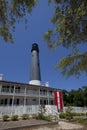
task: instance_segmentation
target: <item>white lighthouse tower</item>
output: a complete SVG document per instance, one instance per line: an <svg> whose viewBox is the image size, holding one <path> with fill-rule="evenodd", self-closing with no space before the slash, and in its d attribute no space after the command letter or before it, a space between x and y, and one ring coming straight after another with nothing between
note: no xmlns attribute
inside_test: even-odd
<svg viewBox="0 0 87 130"><path fill-rule="evenodd" d="M39 51L38 44L34 43L33 45L32 43L31 55L32 53L31 61L30 74L30 79L29 84L37 85L41 85L41 80L40 69L39 56Z"/></svg>

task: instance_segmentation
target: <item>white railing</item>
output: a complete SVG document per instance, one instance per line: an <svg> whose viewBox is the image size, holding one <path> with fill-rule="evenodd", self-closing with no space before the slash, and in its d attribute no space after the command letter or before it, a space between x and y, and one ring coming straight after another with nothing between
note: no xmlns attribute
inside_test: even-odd
<svg viewBox="0 0 87 130"><path fill-rule="evenodd" d="M73 108L71 105L72 111L72 112L81 113L86 113L87 111L87 107L78 107L74 106ZM66 112L67 107L64 107L63 113L64 112Z"/></svg>
<svg viewBox="0 0 87 130"><path fill-rule="evenodd" d="M28 106L24 105L26 106L20 105L22 106L0 106L0 118L5 114L9 115L10 116L14 114L16 114L20 116L25 113L30 114L37 114L39 112L40 106L41 105L26 105ZM45 105L46 110L46 114L49 115L57 115L58 114L57 107L54 105ZM82 113L86 113L87 111L87 107L71 107L73 108L73 112ZM68 107L64 107L64 110L63 111L65 112L67 108Z"/></svg>
<svg viewBox="0 0 87 130"><path fill-rule="evenodd" d="M36 97L38 97L38 95L41 97L48 97L46 98L50 97L48 98L54 98L53 95L50 95L46 94L48 95L44 94L40 94L40 95L37 93L27 93L29 92L25 93L21 92L23 91L17 92L14 93L14 92L7 91L9 92L2 91L1 90L0 95L8 95L21 96L26 96L24 95L31 97L31 96Z"/></svg>
<svg viewBox="0 0 87 130"><path fill-rule="evenodd" d="M25 113L30 114L37 114L39 110L40 106L38 105L31 105L27 106L12 106L14 107L10 106L0 106L0 118L4 115L6 114L10 116L14 114L16 114L20 116Z"/></svg>
<svg viewBox="0 0 87 130"><path fill-rule="evenodd" d="M57 107L54 105L45 105L46 113L48 115L56 115L58 112Z"/></svg>

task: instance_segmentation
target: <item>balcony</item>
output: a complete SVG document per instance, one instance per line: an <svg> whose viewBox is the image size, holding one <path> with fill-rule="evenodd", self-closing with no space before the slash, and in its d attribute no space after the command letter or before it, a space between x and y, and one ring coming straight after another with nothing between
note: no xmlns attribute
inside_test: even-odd
<svg viewBox="0 0 87 130"><path fill-rule="evenodd" d="M24 88L22 89L6 88L2 88L0 92L0 95L4 95L13 96L13 95L16 96L23 96L32 97L36 97L49 98L53 98L53 96L54 98L53 93L48 92L44 91L40 91L39 93L39 90L35 91L37 90L32 90L26 89L26 92Z"/></svg>

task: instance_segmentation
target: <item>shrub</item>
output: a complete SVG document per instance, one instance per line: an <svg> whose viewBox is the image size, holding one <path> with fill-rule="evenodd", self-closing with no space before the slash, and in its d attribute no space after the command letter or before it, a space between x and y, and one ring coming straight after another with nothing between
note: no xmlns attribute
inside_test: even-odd
<svg viewBox="0 0 87 130"><path fill-rule="evenodd" d="M87 113L86 111L86 115L87 117Z"/></svg>
<svg viewBox="0 0 87 130"><path fill-rule="evenodd" d="M45 120L50 122L51 120L52 122L52 118L50 116L46 116L45 119Z"/></svg>
<svg viewBox="0 0 87 130"><path fill-rule="evenodd" d="M23 120L25 120L29 118L29 115L27 114L23 114L22 117Z"/></svg>
<svg viewBox="0 0 87 130"><path fill-rule="evenodd" d="M46 109L42 107L41 108L40 106L38 115L36 115L36 119L44 120L49 121L51 121L52 120L50 116L47 116L45 115Z"/></svg>
<svg viewBox="0 0 87 130"><path fill-rule="evenodd" d="M42 105L39 109L39 113L38 114L37 119L45 120L45 113L46 111L44 107L43 109Z"/></svg>
<svg viewBox="0 0 87 130"><path fill-rule="evenodd" d="M73 110L71 106L68 106L66 110L66 119L70 120L74 118L73 117L72 110Z"/></svg>
<svg viewBox="0 0 87 130"><path fill-rule="evenodd" d="M36 118L37 119L43 120L50 121L52 120L50 116L46 116L41 113L40 112Z"/></svg>
<svg viewBox="0 0 87 130"><path fill-rule="evenodd" d="M37 119L37 115L35 114L33 114L32 117L33 119Z"/></svg>
<svg viewBox="0 0 87 130"><path fill-rule="evenodd" d="M75 120L74 118L74 121L83 125L87 126L87 119L80 118L76 118Z"/></svg>
<svg viewBox="0 0 87 130"><path fill-rule="evenodd" d="M3 115L3 121L8 121L9 116L7 115Z"/></svg>
<svg viewBox="0 0 87 130"><path fill-rule="evenodd" d="M66 116L66 113L60 113L59 116L60 118L64 118L65 120Z"/></svg>
<svg viewBox="0 0 87 130"><path fill-rule="evenodd" d="M73 112L72 115L75 116L85 116L87 114L85 113L79 113Z"/></svg>
<svg viewBox="0 0 87 130"><path fill-rule="evenodd" d="M73 117L72 113L66 113L66 119L69 120L73 119Z"/></svg>
<svg viewBox="0 0 87 130"><path fill-rule="evenodd" d="M45 120L45 117L43 113L38 113L37 119Z"/></svg>
<svg viewBox="0 0 87 130"><path fill-rule="evenodd" d="M13 121L17 121L18 119L18 115L12 115L11 120Z"/></svg>

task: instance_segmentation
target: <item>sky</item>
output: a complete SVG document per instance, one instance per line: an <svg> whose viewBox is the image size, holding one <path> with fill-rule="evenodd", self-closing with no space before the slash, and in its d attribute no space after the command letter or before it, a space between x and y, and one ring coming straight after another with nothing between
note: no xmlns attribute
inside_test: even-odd
<svg viewBox="0 0 87 130"><path fill-rule="evenodd" d="M54 49L50 49L47 47L47 43L43 40L43 36L47 29L52 28L53 26L50 22L51 17L52 19L53 11L53 5L48 6L47 1L48 0L40 0L39 4L33 9L32 13L29 17L28 19L29 19L27 30L25 30L25 26L23 22L19 23L20 24L16 23L16 29L14 34L13 32L14 40L14 44L12 44L9 42L4 42L4 41L0 36L0 74L3 74L3 80L17 82L25 83L29 83L30 70L31 56L31 48L33 43L37 43L39 47L40 52L39 55L40 64L41 74L41 84L43 85L47 82L49 82L49 86L55 88L61 89L65 89L69 91L73 89L77 89L83 86L87 86L87 76L84 74L83 74L78 78L77 78L74 76L68 78L68 79L59 72L61 72L59 69L57 70L54 69L56 65L60 60L62 58L69 54L70 50L68 48L68 50L61 47ZM84 48L80 48L84 50ZM85 48L87 51L87 47Z"/></svg>

